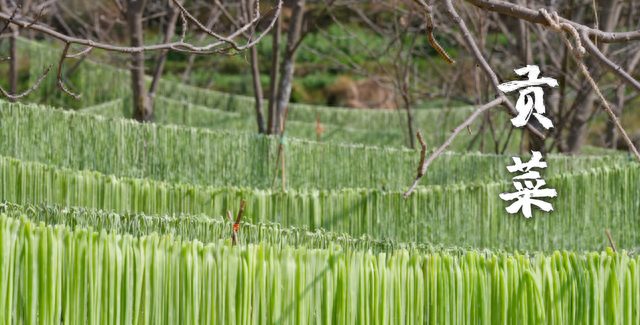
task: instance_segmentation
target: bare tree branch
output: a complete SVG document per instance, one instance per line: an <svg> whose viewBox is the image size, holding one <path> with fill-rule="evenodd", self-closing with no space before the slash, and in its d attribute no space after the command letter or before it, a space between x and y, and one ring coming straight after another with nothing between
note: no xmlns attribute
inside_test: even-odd
<svg viewBox="0 0 640 325"><path fill-rule="evenodd" d="M406 199L417 186L419 181L424 175L428 167L435 159L438 156L450 145L458 134L472 124L475 118L487 110L503 103L507 97L501 96L486 104L477 108L469 117L469 118L453 130L452 133L446 141L425 161L426 150L426 146L419 131L418 130L418 135L422 148L420 161L422 165L418 167L418 174L413 184L402 198Z"/></svg>
<svg viewBox="0 0 640 325"><path fill-rule="evenodd" d="M573 55L575 59L586 78L589 83L600 99L606 111L607 112L625 140L630 149L640 163L640 155L624 129L621 125L617 117L610 107L607 100L606 100L581 59L585 52L582 42L583 39L588 39L585 28L580 30L580 34L571 24L561 22L557 13L553 12L553 17L547 13L545 9L540 9L540 13L544 16L548 23L548 28L549 28L559 33L569 50ZM575 50L567 38L563 34L564 30L568 32L575 38L576 46Z"/></svg>
<svg viewBox="0 0 640 325"><path fill-rule="evenodd" d="M515 116L519 113L498 87L499 83L498 79L495 73L484 58L461 17L457 13L450 0L445 0L444 3L445 9L447 14L452 21L459 29L470 51L479 65L483 70L490 80L498 97L503 97L501 103L507 110L510 115ZM532 134L542 140L546 139L545 135L544 135L529 123L524 127Z"/></svg>
<svg viewBox="0 0 640 325"><path fill-rule="evenodd" d="M624 82L640 94L640 83L632 77L619 66L614 63L605 56L594 44L589 38L586 29L579 29L580 37L586 49L597 62L602 66L620 78Z"/></svg>
<svg viewBox="0 0 640 325"><path fill-rule="evenodd" d="M428 38L430 43L444 60L451 65L455 65L455 60L451 59L444 49L438 44L433 35L434 25L432 15L432 11L431 7L424 2L424 0L414 0L419 6L425 14L427 22L427 30Z"/></svg>
<svg viewBox="0 0 640 325"><path fill-rule="evenodd" d="M81 56L96 48L112 52L133 53L140 53L148 51L172 51L191 54L208 55L212 54L235 55L231 50L241 51L255 46L269 31L274 25L281 11L283 1L279 0L277 7L273 8L269 12L275 10L274 17L269 26L255 39L242 46L238 45L233 39L253 27L260 20L261 16L256 10L255 18L226 37L215 33L200 23L176 0L171 0L179 10L183 27L179 42L171 42L166 38L163 44L147 46L140 46L136 44L130 47L116 46L94 41L90 39L84 39L62 34L46 26L37 23L44 13L45 6L42 6L39 14L31 23L21 19L16 19L16 14L20 6L10 15L0 12L0 19L7 21L0 34L12 24L23 28L41 32L65 43L65 47L59 62L57 81L58 86L67 94L75 99L81 98L81 94L77 95L68 90L62 82L62 66L65 59ZM192 21L199 29L217 40L205 46L196 46L185 42L187 27L187 19ZM69 48L72 44L87 45L87 49L76 54L67 55ZM18 97L9 95L2 89L1 93L6 97L13 99L23 97L35 88L29 90ZM69 14L90 30L90 26L81 21L75 14ZM56 16L63 26L67 26L57 12ZM117 0L118 10L123 12L124 8ZM60 4L63 10L70 10ZM256 0L256 8L260 7ZM72 31L67 27L70 35ZM50 69L45 72L46 75Z"/></svg>
<svg viewBox="0 0 640 325"><path fill-rule="evenodd" d="M240 47L233 39L247 30L261 18L260 14L248 24L226 37L221 36L216 34L201 24L182 7L176 0L171 0L176 3L185 16L193 21L197 22L197 26L204 32L214 37L219 40L204 46L196 46L182 41L146 46L134 47L116 46L90 40L65 35L45 26L38 24L32 24L20 19L11 19L11 16L4 13L0 13L0 19L4 20L23 28L27 28L36 31L41 32L66 43L83 45L114 52L131 53L137 53L149 51L168 50L185 53L208 54L218 53L223 54L232 49L238 51L242 51L256 45L273 26L275 22L275 18L270 24L255 40ZM275 10L274 18L280 14L282 5L282 0L280 0ZM228 46L217 50L211 50L224 45Z"/></svg>
<svg viewBox="0 0 640 325"><path fill-rule="evenodd" d="M543 15L538 11L526 8L509 2L498 0L465 0L466 2L483 9L504 14L510 16L526 20L533 23L537 23L545 26L549 24ZM640 40L640 30L628 32L604 32L600 30L590 28L567 19L560 18L560 23L566 23L571 25L577 29L586 29L589 38L596 39L600 42L608 43L627 42L633 40Z"/></svg>
<svg viewBox="0 0 640 325"><path fill-rule="evenodd" d="M49 67L45 71L41 77L31 87L21 94L15 95L10 94L1 87L0 88L0 94L8 99L13 100L19 99L27 95L37 88L41 82L46 76L50 71L53 65L49 65ZM14 20L15 16L20 9L22 5L18 5L11 15L7 21L5 25L0 31L0 35L5 31ZM0 59L0 62L6 61L13 58L10 57L6 58ZM15 91L10 86L10 91L13 92ZM17 57L13 57L14 61L18 59ZM35 19L39 19L40 15Z"/></svg>
<svg viewBox="0 0 640 325"><path fill-rule="evenodd" d="M64 49L60 59L59 64L57 76L57 83L60 89L67 94L75 99L79 99L82 95L82 94L77 95L69 91L64 85L61 78L62 72L61 74L62 70L63 63L66 58L68 58L67 53L71 43L67 43Z"/></svg>

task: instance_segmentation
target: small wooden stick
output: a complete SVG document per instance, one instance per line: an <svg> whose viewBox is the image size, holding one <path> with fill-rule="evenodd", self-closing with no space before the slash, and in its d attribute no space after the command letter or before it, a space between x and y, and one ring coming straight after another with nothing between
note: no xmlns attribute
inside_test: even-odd
<svg viewBox="0 0 640 325"><path fill-rule="evenodd" d="M640 251L640 247L638 247L638 248L628 253L628 257L629 256L639 251Z"/></svg>
<svg viewBox="0 0 640 325"><path fill-rule="evenodd" d="M612 248L613 252L616 252L616 248L613 241L611 236L609 230L606 230L606 233L608 237L610 244Z"/></svg>
<svg viewBox="0 0 640 325"><path fill-rule="evenodd" d="M236 221L234 225L234 228L237 224L239 226L240 221L242 216L242 214L244 210L246 202L246 199L243 199L241 203L239 211L237 216Z"/></svg>
<svg viewBox="0 0 640 325"><path fill-rule="evenodd" d="M232 227L232 245L236 245L237 243L237 232L239 229L241 218L245 207L246 199L243 199L240 206L236 220ZM233 220L231 212L228 209L227 214L227 216L229 220Z"/></svg>
<svg viewBox="0 0 640 325"><path fill-rule="evenodd" d="M243 199L240 206L236 220L236 221L233 226L232 240L232 244L235 245L237 242L237 232L239 229L240 222L245 206L246 201L247 200Z"/></svg>

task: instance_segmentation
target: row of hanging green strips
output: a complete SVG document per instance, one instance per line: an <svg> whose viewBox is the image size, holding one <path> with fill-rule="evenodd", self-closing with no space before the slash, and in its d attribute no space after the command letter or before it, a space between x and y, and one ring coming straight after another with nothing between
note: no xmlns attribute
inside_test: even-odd
<svg viewBox="0 0 640 325"><path fill-rule="evenodd" d="M177 125L210 129L214 131L230 131L258 133L255 115L247 115L215 109L211 109L196 105L190 104L185 101L181 102L163 97L155 97L154 123L162 125ZM325 130L320 136L317 132L317 124L295 121L287 121L286 137L314 140L319 140L323 142L350 143L374 146L399 146L405 141L402 134L398 132L372 131L322 124ZM130 100L126 98L116 100L79 110L79 113L91 114L114 118L131 118L131 113L126 111L130 106Z"/></svg>
<svg viewBox="0 0 640 325"><path fill-rule="evenodd" d="M551 251L559 249L581 250L599 250L609 245L602 229L610 229L618 247L629 249L640 242L640 203L639 166L635 164L614 168L604 167L545 177L548 187L556 189L560 195L547 201L553 204L554 212L547 213L534 209L534 217L526 220L521 214L509 215L504 211L508 203L499 198L500 193L516 191L508 181L475 185L452 185L420 187L405 201L402 191L385 191L378 189L353 189L329 190L299 189L274 192L252 188L203 186L109 176L92 171L77 171L3 157L0 161L0 200L19 204L36 203L59 204L119 211L140 212L163 215L176 213L203 214L214 217L224 216L226 211L237 208L243 198L247 203L244 215L253 222L276 222L286 226L307 227L313 231L320 228L357 237L366 234L376 239L393 238L401 241L462 246Z"/></svg>
<svg viewBox="0 0 640 325"><path fill-rule="evenodd" d="M97 231L90 228L37 224L25 219L10 218L3 214L0 218L0 249L3 257L0 261L0 324L7 324L275 324L636 324L640 316L640 273L637 266L640 257L630 257L624 252L585 253L557 252L549 254L512 254L483 251L424 253L402 250L387 254L336 248L316 249L273 246L267 243L231 246L230 240L207 243L154 233L140 237L125 233Z"/></svg>
<svg viewBox="0 0 640 325"><path fill-rule="evenodd" d="M393 110L358 110L343 108L336 108L299 104L291 104L288 126L291 136L314 140L355 143L382 146L401 146L409 144L406 132L406 117L404 112ZM183 124L206 127L218 130L223 129L245 130L254 133L257 129L254 119L254 99L249 97L229 94L183 85L173 82L163 80L157 93L169 97L169 101L160 99L155 105L158 121L170 124ZM40 102L45 98L45 102L58 107L82 108L97 105L127 97L130 93L128 86L128 71L86 59L69 74L69 79L65 81L73 91L84 94L80 99L75 100L57 89L56 79L50 76L46 78L36 90L27 97L27 101ZM452 128L460 124L471 113L472 107L447 110L439 109L428 109L416 110L413 114L414 125L423 131L428 146L433 147L443 142L449 135ZM28 52L30 59L30 83L35 82L49 62L56 63L59 57L59 51L32 41L20 39L21 50ZM507 152L515 152L522 132L514 132L507 143L507 136L499 137L498 151L502 152L506 143L513 144L506 148ZM454 143L453 150L466 150L475 137L471 135L463 135ZM506 115L496 110L492 119L495 128L504 128L506 121ZM98 109L90 109L93 113L113 116L113 107L108 105ZM319 138L316 132L316 119L319 114L322 125L327 129ZM495 143L492 139L486 142L485 151L496 152ZM130 117L131 106L130 101L122 100L127 105L122 114ZM473 132L481 132L481 118L472 125ZM476 139L471 147L478 150L481 146L481 141ZM65 69L71 69L77 62L69 59ZM182 102L188 102L191 109L185 110ZM123 82L102 82L105 80L119 80ZM202 109L209 106L215 110ZM221 114L220 110L230 111ZM188 117L184 117L186 110Z"/></svg>
<svg viewBox="0 0 640 325"><path fill-rule="evenodd" d="M193 104L185 100L179 101L159 96L155 100L154 114L155 118L154 123L165 125L182 125L210 129L216 131L225 130L257 133L257 125L255 119L255 113L241 113L215 109ZM405 132L397 131L380 131L365 129L356 129L346 126L330 124L321 121L320 125L325 129L319 135L317 122L305 122L297 120L289 120L286 125L286 132L288 137L325 142L362 144L372 146L378 146L399 147L403 145L408 145ZM82 109L78 112L116 118L120 117L127 118L132 117L130 98L123 98ZM448 116L437 132L424 132L423 137L428 147L433 148L442 143L450 133L450 127L455 127L454 123L460 123L471 113L467 110L462 111L458 110L460 114ZM465 131L448 149L454 151L480 150L483 142ZM506 132L498 141L498 151L517 152L522 132L514 132L509 139ZM485 143L485 149L489 152L495 152L495 143L493 139ZM481 132L481 121L479 118L472 127L474 131ZM438 110L431 110L433 117L437 120ZM505 149L505 143L510 144ZM433 125L432 121L427 124Z"/></svg>
<svg viewBox="0 0 640 325"><path fill-rule="evenodd" d="M0 102L0 155L80 170L92 170L121 177L147 178L162 181L220 186L230 185L262 189L271 188L274 172L278 141L277 137L235 132L215 132L203 129L137 123L129 120L108 118L52 109L40 106ZM391 190L406 189L415 177L419 158L418 150L369 147L359 145L329 144L293 139L289 139L286 151L286 188L315 188L320 189L365 188ZM447 153L440 156L429 168L421 184L428 185L461 183L472 184L508 180L512 177L505 167L514 163L509 156ZM546 158L549 166L542 174L548 176L600 166L626 165L630 159L625 155L570 157L549 154Z"/></svg>
<svg viewBox="0 0 640 325"><path fill-rule="evenodd" d="M215 243L220 239L231 238L232 228L235 221L222 216L212 217L205 214L169 213L160 214L124 212L83 207L41 204L37 205L27 204L21 205L8 202L0 203L0 214L5 214L10 218L18 219L25 217L31 221L48 225L64 225L73 229L79 227L131 235L137 237L149 235L153 233L168 234L190 241L197 240L206 244ZM296 247L305 247L309 249L328 249L333 246L349 251L369 251L375 254L382 253L390 254L397 250L402 249L428 254L443 252L460 255L476 248L470 247L434 245L411 242L402 242L388 238L383 240L378 240L366 235L355 238L346 233L337 233L319 229L311 230L305 226L295 226L285 227L278 223L269 221L252 222L244 213L239 226L237 240L240 245L256 244L262 242L282 248L289 246ZM235 219L238 206L229 206ZM494 252L500 253L505 251L495 248Z"/></svg>

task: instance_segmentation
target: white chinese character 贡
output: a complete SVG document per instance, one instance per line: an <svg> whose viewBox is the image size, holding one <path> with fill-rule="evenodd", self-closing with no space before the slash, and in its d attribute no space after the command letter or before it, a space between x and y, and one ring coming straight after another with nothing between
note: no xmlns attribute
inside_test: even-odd
<svg viewBox="0 0 640 325"><path fill-rule="evenodd" d="M553 122L543 115L546 111L543 98L544 93L541 85L547 85L553 87L558 86L558 82L552 78L542 77L538 78L540 71L537 65L527 65L526 67L514 70L519 76L527 75L528 80L511 81L497 86L501 91L508 93L519 89L520 95L515 106L518 114L515 118L511 119L512 124L517 127L521 127L526 125L532 114L536 117L542 126L546 129L553 128Z"/></svg>
<svg viewBox="0 0 640 325"><path fill-rule="evenodd" d="M520 181L513 183L518 192L510 193L503 193L499 195L501 199L508 201L517 200L505 209L511 214L516 213L521 210L526 218L531 218L531 206L534 205L546 212L552 211L553 207L550 203L533 198L550 197L556 197L558 192L554 189L540 188L547 183L540 178L540 174L536 171L531 171L532 168L546 168L547 164L541 161L542 155L536 151L532 151L532 156L528 163L524 163L517 157L513 157L515 165L506 167L509 172L523 172L524 174L513 177L514 180L524 180L525 187ZM535 186L531 180L536 180Z"/></svg>

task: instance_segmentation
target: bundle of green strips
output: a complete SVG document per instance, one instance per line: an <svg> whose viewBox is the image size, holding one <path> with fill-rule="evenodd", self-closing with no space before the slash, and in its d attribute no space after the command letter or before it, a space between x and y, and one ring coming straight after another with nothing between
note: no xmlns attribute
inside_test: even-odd
<svg viewBox="0 0 640 325"><path fill-rule="evenodd" d="M366 251L345 251L337 247L318 249L275 247L267 243L230 246L229 240L205 244L197 240L190 241L171 235L152 234L139 237L124 233L34 223L25 218L15 219L2 214L0 218L0 273L0 324L323 324L578 324L636 324L640 311L640 274L637 267L640 258L629 258L625 252L580 254L564 252L528 255L471 251L458 255L443 253L423 254L402 250L387 254L373 254Z"/></svg>
<svg viewBox="0 0 640 325"><path fill-rule="evenodd" d="M232 132L215 132L201 129L143 124L121 119L107 119L102 117L57 110L35 105L10 104L0 101L0 110L3 114L0 124L0 153L5 156L81 170L86 169L123 177L148 178L164 181L219 186L239 186L265 189L272 187L279 138L274 137ZM369 147L362 146L312 142L288 138L285 149L286 173L286 188L313 188L322 189L365 188L391 190L405 190L415 177L419 158L418 150ZM431 165L421 184L427 185L461 183L470 184L509 180L512 176L505 167L514 163L508 155L443 154ZM621 155L577 158L550 155L544 158L550 167L543 171L545 177L562 173L602 166L625 165L629 157Z"/></svg>
<svg viewBox="0 0 640 325"><path fill-rule="evenodd" d="M41 202L122 211L164 214L171 213L206 214L212 216L224 216L229 206L238 207L242 198L247 200L245 214L250 220L278 222L286 226L306 226L313 230L321 228L337 232L345 232L355 236L367 234L375 238L396 238L400 240L437 244L551 251L562 248L576 250L602 249L608 245L602 229L611 229L620 248L637 246L640 241L640 225L635 216L640 215L640 186L636 181L640 176L640 167L636 164L620 168L604 167L546 178L549 187L557 190L561 195L551 200L555 210L551 215L534 209L534 218L526 219L519 215L508 216L504 209L509 203L501 200L498 194L516 191L510 182L497 182L478 185L453 185L420 187L405 201L402 191L386 191L375 189L352 189L330 190L304 189L273 192L254 188L222 187L167 183L148 179L119 178L90 171L76 171L7 158L0 158L0 199L21 204Z"/></svg>

